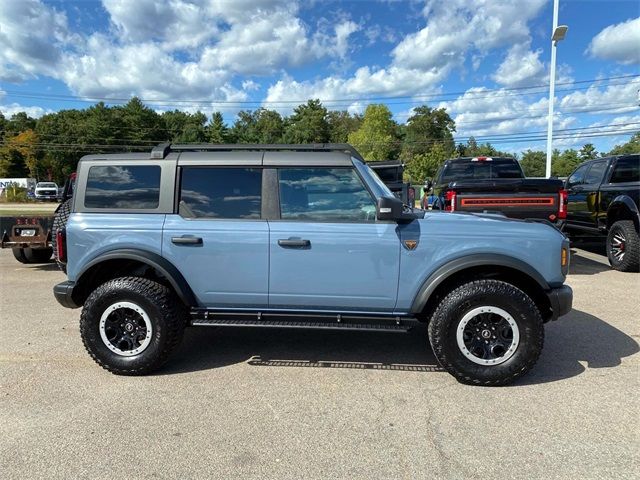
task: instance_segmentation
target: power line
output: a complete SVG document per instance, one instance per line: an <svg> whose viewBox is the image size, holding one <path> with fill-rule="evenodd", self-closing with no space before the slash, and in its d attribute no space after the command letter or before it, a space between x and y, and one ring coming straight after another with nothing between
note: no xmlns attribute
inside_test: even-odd
<svg viewBox="0 0 640 480"><path fill-rule="evenodd" d="M528 90L549 87L543 84L529 86L491 89L485 89L475 92L464 91L427 94L369 97L356 97L340 99L325 99L320 101L327 104L346 103L347 107L355 102L361 102L382 101L392 99L413 99L406 102L395 102L391 104L419 103L423 99L436 99L449 96L484 94L491 92L499 92L499 93ZM287 105L306 103L308 99L300 100L254 101L233 101L227 100L215 101L208 99L195 100L189 99L178 100L168 99L140 99L141 102L162 106L183 106L188 103L197 106L225 106L229 108L238 108L238 106ZM43 99L89 103L100 101L117 104L130 102L131 98L80 96L80 95L48 94L38 92L8 90L4 93L15 97ZM634 78L640 77L640 73L576 81L555 83L558 85L572 85L588 83L607 82L614 80ZM526 92L514 94L494 95L482 97L476 96L467 98L471 99L492 98L504 96L519 96L539 94L547 92ZM566 89L557 91L571 91L592 88L590 87L577 87L573 89ZM624 83L616 83L611 86L624 85ZM291 108L287 106L271 108Z"/></svg>

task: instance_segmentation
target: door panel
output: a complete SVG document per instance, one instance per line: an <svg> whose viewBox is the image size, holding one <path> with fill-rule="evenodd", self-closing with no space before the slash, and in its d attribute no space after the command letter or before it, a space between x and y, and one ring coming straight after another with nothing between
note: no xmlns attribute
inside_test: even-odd
<svg viewBox="0 0 640 480"><path fill-rule="evenodd" d="M266 307L268 303L268 295L269 235L267 222L260 220L235 220L185 219L176 214L166 216L163 234L162 254L178 268L190 285L200 305L210 307L226 307L249 308ZM185 243L190 239L194 239L193 243Z"/></svg>
<svg viewBox="0 0 640 480"><path fill-rule="evenodd" d="M270 270L269 303L271 308L326 309L330 310L391 311L395 307L398 283L400 243L395 224L357 223L317 223L278 221L270 221ZM287 245L288 241L298 241L293 245Z"/></svg>

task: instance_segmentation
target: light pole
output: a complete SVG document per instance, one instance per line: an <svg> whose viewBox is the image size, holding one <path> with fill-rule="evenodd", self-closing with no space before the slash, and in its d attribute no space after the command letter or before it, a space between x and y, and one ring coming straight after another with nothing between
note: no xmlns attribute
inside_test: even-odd
<svg viewBox="0 0 640 480"><path fill-rule="evenodd" d="M551 54L550 77L549 103L548 116L547 146L546 165L546 177L551 178L552 145L553 125L555 80L556 60L556 53L557 43L565 38L568 27L565 25L558 26L558 18L559 0L554 0L553 21L553 31L551 41Z"/></svg>

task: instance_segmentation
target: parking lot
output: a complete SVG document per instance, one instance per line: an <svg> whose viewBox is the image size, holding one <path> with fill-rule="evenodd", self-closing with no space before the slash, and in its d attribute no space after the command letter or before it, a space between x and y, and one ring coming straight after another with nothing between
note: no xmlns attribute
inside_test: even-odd
<svg viewBox="0 0 640 480"><path fill-rule="evenodd" d="M499 389L463 386L438 367L428 347L425 328L402 335L367 333L201 329L188 330L181 348L160 373L146 377L117 377L97 367L85 352L78 333L79 310L67 310L56 304L50 288L64 278L54 265L20 265L7 249L0 251L0 475L5 478L391 478L636 478L640 465L639 392L640 275L610 271L605 257L575 249L568 283L574 288L574 311L546 328L545 348L535 370L512 386Z"/></svg>

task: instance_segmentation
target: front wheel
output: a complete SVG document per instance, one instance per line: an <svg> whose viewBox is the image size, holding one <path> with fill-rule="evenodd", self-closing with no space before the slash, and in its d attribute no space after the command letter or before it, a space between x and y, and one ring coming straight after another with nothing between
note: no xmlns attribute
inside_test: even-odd
<svg viewBox="0 0 640 480"><path fill-rule="evenodd" d="M127 375L142 375L152 372L161 366L180 342L186 323L186 315L184 306L173 292L167 287L149 279L134 277L124 277L108 281L91 293L85 302L80 319L80 331L85 348L93 359L101 366L114 374Z"/></svg>
<svg viewBox="0 0 640 480"><path fill-rule="evenodd" d="M614 222L607 235L607 255L611 266L616 270L624 272L638 272L640 269L640 239L634 225L633 221L627 220Z"/></svg>
<svg viewBox="0 0 640 480"><path fill-rule="evenodd" d="M523 291L506 282L494 280L478 280L459 286L441 301L431 319L429 326L429 339L438 363L461 382L474 385L496 386L508 384L528 372L536 362L541 352L544 339L543 321L536 305Z"/></svg>

